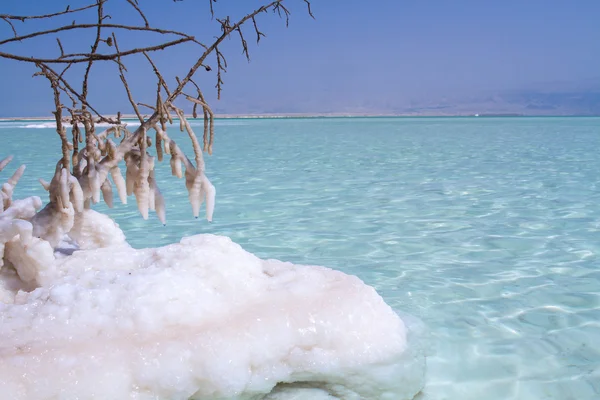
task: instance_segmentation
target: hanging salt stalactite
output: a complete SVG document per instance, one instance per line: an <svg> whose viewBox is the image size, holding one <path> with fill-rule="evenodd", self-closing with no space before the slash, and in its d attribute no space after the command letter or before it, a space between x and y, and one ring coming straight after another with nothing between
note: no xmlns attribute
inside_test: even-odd
<svg viewBox="0 0 600 400"><path fill-rule="evenodd" d="M120 168L116 166L110 169L111 176L116 186L120 201L124 204L127 204L127 189L125 180L122 175Z"/></svg>
<svg viewBox="0 0 600 400"><path fill-rule="evenodd" d="M102 195L105 202L109 208L113 208L113 195L112 184L111 184L109 179L106 179L101 186Z"/></svg>

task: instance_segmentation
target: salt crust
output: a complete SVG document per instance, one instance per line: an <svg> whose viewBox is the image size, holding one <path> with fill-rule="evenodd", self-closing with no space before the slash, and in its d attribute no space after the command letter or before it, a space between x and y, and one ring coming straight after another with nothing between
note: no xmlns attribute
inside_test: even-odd
<svg viewBox="0 0 600 400"><path fill-rule="evenodd" d="M356 277L326 268L259 259L226 237L210 235L191 236L169 246L137 250L130 247L118 225L106 216L90 209L77 214L71 232L55 247L35 236L23 242L18 235L7 242L0 277L0 399L272 399L412 399L424 386L425 358L414 333L374 290Z"/></svg>

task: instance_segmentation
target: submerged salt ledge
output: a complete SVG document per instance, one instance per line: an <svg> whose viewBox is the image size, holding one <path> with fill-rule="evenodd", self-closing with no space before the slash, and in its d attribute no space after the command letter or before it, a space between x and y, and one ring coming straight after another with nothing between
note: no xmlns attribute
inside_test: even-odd
<svg viewBox="0 0 600 400"><path fill-rule="evenodd" d="M154 249L137 250L130 247L116 224L104 215L86 209L78 218L39 286L33 290L31 284L20 280L10 265L5 265L0 273L0 352L0 394L5 399L248 399L333 398L356 399L410 399L423 387L425 360L417 345L413 346L406 325L375 291L357 278L326 268L259 259L225 237L200 235L182 239L180 243Z"/></svg>

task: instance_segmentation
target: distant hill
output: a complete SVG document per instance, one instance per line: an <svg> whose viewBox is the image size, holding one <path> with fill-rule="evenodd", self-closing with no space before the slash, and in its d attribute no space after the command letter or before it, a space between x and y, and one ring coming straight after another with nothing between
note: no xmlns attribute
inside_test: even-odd
<svg viewBox="0 0 600 400"><path fill-rule="evenodd" d="M600 116L600 77L599 79L575 83L545 83L512 90L490 90L467 94L431 95L418 100L405 98L403 94L374 89L368 93L339 92L323 89L308 93L304 90L301 95L291 91L283 95L279 94L229 93L220 102L213 102L213 110L221 114L307 114L400 115L442 116L463 115L499 115L512 116L517 115L562 116L567 115Z"/></svg>
<svg viewBox="0 0 600 400"><path fill-rule="evenodd" d="M243 91L234 87L225 93L222 100L209 99L213 111L220 116L363 116L393 115L404 116L466 116L470 115L491 116L600 116L600 76L598 79L577 82L543 83L518 89L504 90L482 90L478 93L453 93L442 95L427 93L421 94L421 99L412 99L406 94L374 87L364 92L354 91L350 88L337 91L325 88L297 91L292 89L285 91ZM191 104L186 102L180 105L191 112ZM111 114L115 110L108 110ZM49 114L46 118L53 118Z"/></svg>

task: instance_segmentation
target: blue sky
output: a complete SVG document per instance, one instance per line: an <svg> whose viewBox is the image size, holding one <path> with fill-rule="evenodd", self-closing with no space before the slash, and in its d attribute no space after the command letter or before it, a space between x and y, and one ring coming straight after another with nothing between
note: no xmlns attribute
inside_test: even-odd
<svg viewBox="0 0 600 400"><path fill-rule="evenodd" d="M302 0L285 0L293 12L289 28L274 15L260 15L259 24L267 35L257 48L249 25L245 31L251 47L251 64L244 60L238 40L232 40L224 47L229 63L222 101L214 100L215 73L201 72L198 78L216 110L223 112L327 112L395 110L489 102L492 108L510 100L503 93L520 93L521 107L541 92L592 93L592 102L600 87L600 0L494 1L312 0L316 20L308 18ZM35 67L0 59L0 82L3 92L1 116L48 115L53 100L47 83L39 78L32 79ZM169 0L139 0L152 24L188 31L207 43L220 28L209 20L207 1L189 0L175 3ZM92 98L104 112L129 111L114 65L103 65L93 70ZM153 77L144 60L138 57L126 61L136 98L151 103L155 86ZM63 8L62 3L75 7L88 3L83 1L3 0L0 13L41 13ZM184 75L198 52L193 46L155 55L166 76ZM220 0L214 5L217 15L239 17L263 2L256 0ZM0 46L0 51L14 51L23 54L55 54L58 50L53 40L31 41L8 47ZM123 0L109 0L106 6L114 22L141 21L133 9ZM70 49L86 49L91 36L82 33L62 41ZM122 35L119 42L122 48L140 37ZM16 25L20 33L34 26L30 22ZM0 27L3 38L11 35L10 28L5 24ZM548 97L537 102L558 101ZM85 15L93 20L93 12Z"/></svg>

